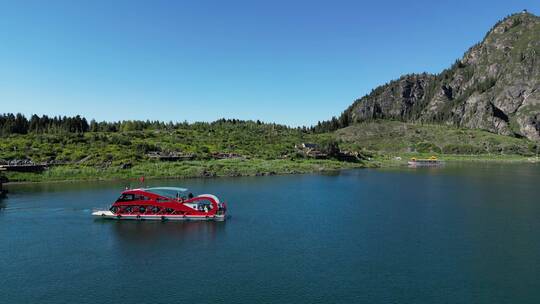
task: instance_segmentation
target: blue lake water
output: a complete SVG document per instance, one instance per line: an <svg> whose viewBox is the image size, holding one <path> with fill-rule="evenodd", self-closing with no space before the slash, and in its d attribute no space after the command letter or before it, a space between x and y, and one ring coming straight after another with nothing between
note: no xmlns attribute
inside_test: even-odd
<svg viewBox="0 0 540 304"><path fill-rule="evenodd" d="M197 193L214 193L228 203L230 218L224 223L204 222L123 222L95 220L90 217L91 208L109 205L126 186L126 182L58 183L8 186L11 195L0 204L0 303L369 303L540 303L540 165L450 164L443 168L367 170L350 170L334 174L148 181L147 185L185 186Z"/></svg>

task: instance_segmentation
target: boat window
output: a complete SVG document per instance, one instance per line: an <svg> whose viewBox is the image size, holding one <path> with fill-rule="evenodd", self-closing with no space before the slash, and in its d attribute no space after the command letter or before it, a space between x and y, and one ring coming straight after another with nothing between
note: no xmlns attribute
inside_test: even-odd
<svg viewBox="0 0 540 304"><path fill-rule="evenodd" d="M145 191L153 193L163 197L167 197L172 199L180 197L182 194L188 191L189 190L184 188L170 187L156 187L152 188L149 188L145 189Z"/></svg>
<svg viewBox="0 0 540 304"><path fill-rule="evenodd" d="M117 200L117 202L121 202L136 201L142 200L144 201L149 200L149 198L145 196L141 195L127 194L122 194Z"/></svg>
<svg viewBox="0 0 540 304"><path fill-rule="evenodd" d="M134 195L132 194L122 194L117 200L117 202L121 202L132 201L134 200Z"/></svg>
<svg viewBox="0 0 540 304"><path fill-rule="evenodd" d="M196 209L199 211L205 211L207 212L213 209L212 203L210 201L204 200L202 200L197 202Z"/></svg>

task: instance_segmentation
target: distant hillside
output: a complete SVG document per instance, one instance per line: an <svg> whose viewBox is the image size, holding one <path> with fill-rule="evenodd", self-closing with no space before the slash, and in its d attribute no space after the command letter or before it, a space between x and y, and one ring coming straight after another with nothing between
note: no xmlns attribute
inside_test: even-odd
<svg viewBox="0 0 540 304"><path fill-rule="evenodd" d="M457 128L443 125L417 124L385 120L377 120L355 124L335 132L336 136L340 141L343 148L349 150L357 150L364 149L386 153L422 153L476 155L486 154L495 155L519 155L532 156L538 154L538 145L529 140L495 134L481 130Z"/></svg>
<svg viewBox="0 0 540 304"><path fill-rule="evenodd" d="M448 69L437 75L425 74L417 74L407 75L375 89L369 94L357 100L338 118L319 124L317 128L323 131L334 130L354 123L376 119L386 119L444 124L485 130L502 135L524 136L532 140L540 140L540 18L527 12L512 15L497 23L487 34L482 42L472 47Z"/></svg>

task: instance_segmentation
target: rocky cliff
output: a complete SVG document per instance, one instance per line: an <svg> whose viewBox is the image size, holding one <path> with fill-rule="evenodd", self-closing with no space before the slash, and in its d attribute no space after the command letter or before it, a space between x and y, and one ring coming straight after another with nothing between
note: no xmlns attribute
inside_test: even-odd
<svg viewBox="0 0 540 304"><path fill-rule="evenodd" d="M540 18L527 12L523 12L510 16L499 22L488 32L483 41L472 47L448 69L437 75L423 74L407 75L375 89L369 94L355 101L343 114L340 121L355 122L377 119L387 119L448 124L470 128L477 128L504 135L523 136L533 140L540 140Z"/></svg>

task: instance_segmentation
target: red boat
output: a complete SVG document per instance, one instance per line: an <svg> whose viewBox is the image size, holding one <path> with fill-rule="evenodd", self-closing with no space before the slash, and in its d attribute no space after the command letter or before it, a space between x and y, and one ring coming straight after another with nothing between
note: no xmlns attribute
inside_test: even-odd
<svg viewBox="0 0 540 304"><path fill-rule="evenodd" d="M145 188L125 190L112 206L109 210L97 210L92 213L94 217L121 220L193 220L224 221L226 214L226 204L219 201L216 196L209 194L205 194L194 196L192 193L186 194L188 190L184 188L168 187L156 187L154 188Z"/></svg>

